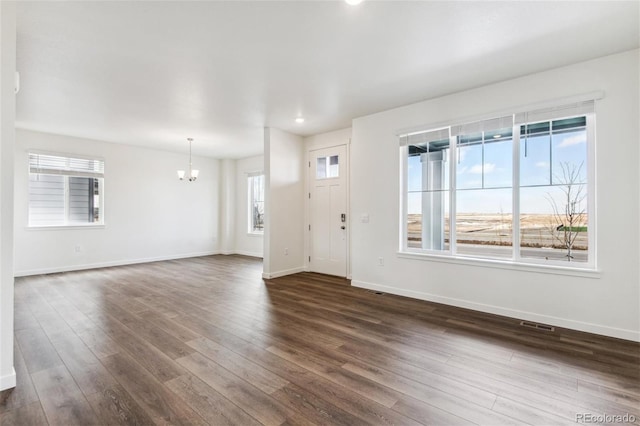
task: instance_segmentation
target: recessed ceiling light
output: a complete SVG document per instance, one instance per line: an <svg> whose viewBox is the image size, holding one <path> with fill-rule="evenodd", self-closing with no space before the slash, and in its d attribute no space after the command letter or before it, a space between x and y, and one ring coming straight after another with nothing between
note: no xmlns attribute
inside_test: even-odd
<svg viewBox="0 0 640 426"><path fill-rule="evenodd" d="M358 4L362 3L363 0L345 0L346 3L353 6L354 5L358 5Z"/></svg>
<svg viewBox="0 0 640 426"><path fill-rule="evenodd" d="M296 123L302 123L306 120L302 117L297 117L295 120Z"/></svg>

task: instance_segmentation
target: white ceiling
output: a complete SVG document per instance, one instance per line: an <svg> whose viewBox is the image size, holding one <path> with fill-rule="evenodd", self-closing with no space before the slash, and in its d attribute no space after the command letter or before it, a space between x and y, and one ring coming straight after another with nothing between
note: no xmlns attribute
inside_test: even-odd
<svg viewBox="0 0 640 426"><path fill-rule="evenodd" d="M194 137L193 153L221 158L240 158L262 153L262 128L270 125L302 136L348 127L355 117L563 65L639 47L639 1L539 2L398 2L366 1L356 8L341 1L253 2L22 2L18 4L18 69L21 75L21 89L17 98L17 126L22 128L184 152L187 137ZM302 125L293 121L299 114L307 119Z"/></svg>

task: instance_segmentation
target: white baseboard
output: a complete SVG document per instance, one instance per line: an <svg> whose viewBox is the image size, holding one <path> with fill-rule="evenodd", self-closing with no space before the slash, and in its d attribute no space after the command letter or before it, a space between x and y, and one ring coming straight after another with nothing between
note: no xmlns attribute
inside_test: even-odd
<svg viewBox="0 0 640 426"><path fill-rule="evenodd" d="M506 308L436 295L377 284L356 280L352 280L352 286L423 300L499 315L518 319L531 321L574 330L586 332L633 341L640 342L640 332L632 330L623 329L578 321L570 319L551 316Z"/></svg>
<svg viewBox="0 0 640 426"><path fill-rule="evenodd" d="M263 258L263 254L262 253L246 251L242 250L237 250L233 253L236 254L246 256L259 258Z"/></svg>
<svg viewBox="0 0 640 426"><path fill-rule="evenodd" d="M303 272L305 271L304 267L299 267L295 268L286 270L278 271L270 273L263 273L262 276L263 279L271 279L298 273Z"/></svg>
<svg viewBox="0 0 640 426"><path fill-rule="evenodd" d="M136 264L179 259L215 255L220 254L219 250L202 252L182 254L145 258L133 259L124 259L113 261L93 263L93 264L70 265L66 266L17 271L14 273L15 277L65 272L91 269Z"/></svg>
<svg viewBox="0 0 640 426"><path fill-rule="evenodd" d="M0 391L2 391L7 389L14 388L16 385L16 373L14 368L12 366L12 373L8 375L2 376L0 378Z"/></svg>

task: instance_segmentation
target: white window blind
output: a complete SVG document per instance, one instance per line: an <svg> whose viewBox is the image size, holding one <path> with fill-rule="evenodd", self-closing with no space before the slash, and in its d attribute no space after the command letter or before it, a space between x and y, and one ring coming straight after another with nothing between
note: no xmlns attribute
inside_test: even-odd
<svg viewBox="0 0 640 426"><path fill-rule="evenodd" d="M449 139L449 127L445 128L413 133L400 136L400 146L417 145L426 143L434 141L447 140Z"/></svg>
<svg viewBox="0 0 640 426"><path fill-rule="evenodd" d="M515 114L515 125L522 125L528 123L532 123L555 120L589 114L595 112L595 100L590 100L554 107L522 112Z"/></svg>
<svg viewBox="0 0 640 426"><path fill-rule="evenodd" d="M452 136L466 135L508 128L511 129L513 125L513 115L490 119L457 125L452 127Z"/></svg>
<svg viewBox="0 0 640 426"><path fill-rule="evenodd" d="M29 153L29 163L30 173L41 174L74 176L98 178L104 175L104 160L61 156L47 154L33 153Z"/></svg>

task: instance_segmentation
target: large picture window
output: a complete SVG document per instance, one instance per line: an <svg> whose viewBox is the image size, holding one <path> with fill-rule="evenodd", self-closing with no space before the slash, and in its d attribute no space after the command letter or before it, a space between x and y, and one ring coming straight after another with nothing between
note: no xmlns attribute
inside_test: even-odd
<svg viewBox="0 0 640 426"><path fill-rule="evenodd" d="M594 113L592 101L560 107L515 114L493 119L404 134L399 138L404 161L403 174L404 187L402 204L403 216L401 251L467 257L589 268L595 266L593 243L594 213L592 203L593 167L590 148L593 144Z"/></svg>
<svg viewBox="0 0 640 426"><path fill-rule="evenodd" d="M70 226L99 225L104 223L104 200L103 196L104 174L104 160L35 153L29 153L29 226L33 227L48 226Z"/></svg>
<svg viewBox="0 0 640 426"><path fill-rule="evenodd" d="M265 181L263 172L253 173L248 175L248 200L249 210L248 215L249 219L248 228L248 232L252 234L262 234L264 230L264 199Z"/></svg>

